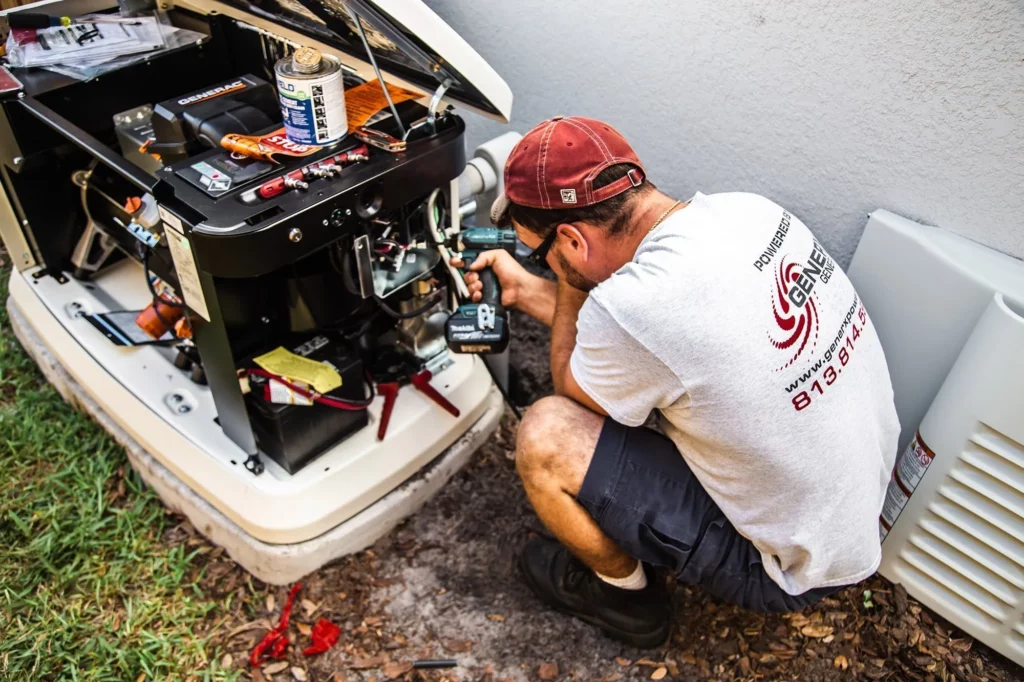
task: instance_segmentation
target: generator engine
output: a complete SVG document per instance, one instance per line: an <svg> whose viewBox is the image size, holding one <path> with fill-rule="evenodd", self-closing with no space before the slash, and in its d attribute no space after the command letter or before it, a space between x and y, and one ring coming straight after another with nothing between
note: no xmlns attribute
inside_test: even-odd
<svg viewBox="0 0 1024 682"><path fill-rule="evenodd" d="M374 189L363 189L352 204L333 207L318 227L327 229L324 246L273 271L247 277L226 277L218 286L225 323L245 397L245 406L258 449L293 474L323 451L368 424L366 409L373 395L376 367L382 357L399 357L411 373L444 370L448 356L443 326L450 315L449 272L437 249L445 214L438 191L387 207ZM251 74L204 89L117 113L114 117L122 154L130 161L144 159L152 174L202 196L202 205L215 219L229 220L250 213L226 233L261 225L272 215L288 215L282 205L304 202L340 178L357 175L362 164L387 155L356 140L283 162L250 158L221 147L220 140L232 133L258 134L279 129L281 116L270 84ZM148 193L140 196L111 169L96 163L73 174L89 224L78 245L75 277L85 280L120 256L137 260L153 293L151 322L155 327L154 339L174 335L175 365L197 383L206 385L210 373L183 314L188 301L173 244L182 238ZM274 346L337 368L344 382L315 400L293 390L277 391L281 383L260 375L256 358ZM261 197L268 178L296 174L304 180L267 199ZM294 220L282 249L304 241L309 222ZM255 456L248 465L256 472L263 465ZM317 172L330 164L335 172Z"/></svg>
<svg viewBox="0 0 1024 682"><path fill-rule="evenodd" d="M507 122L512 94L496 72L422 2L382 3L373 0L208 0L161 5L165 20L203 37L110 66L103 76L82 82L42 69L12 69L20 89L1 92L0 209L17 215L0 234L17 263L10 284L12 317L75 384L84 397L74 402L133 443L128 456L147 482L256 574L276 583L293 579L387 528L448 479L498 424L502 399L480 357L450 352L445 323L466 297L465 283L448 262L468 211L459 199L496 191L497 164L475 160L467 183L466 125L456 105Z"/></svg>

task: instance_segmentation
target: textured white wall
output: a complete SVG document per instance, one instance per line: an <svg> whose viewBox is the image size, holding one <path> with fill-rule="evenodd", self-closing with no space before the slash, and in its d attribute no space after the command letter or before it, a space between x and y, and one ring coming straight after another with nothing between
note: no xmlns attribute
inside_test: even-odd
<svg viewBox="0 0 1024 682"><path fill-rule="evenodd" d="M749 0L640 1L636 0L427 0L428 4L466 38L508 82L515 96L512 126L522 133L544 118L561 113L599 117L618 127L636 148L656 184L675 196L733 190L755 191L777 200L805 221L840 262L848 265L870 210L882 207L924 223L940 226L1020 258L1024 256L1024 3L1020 0L838 0L813 2ZM469 148L508 129L481 118L471 118Z"/></svg>

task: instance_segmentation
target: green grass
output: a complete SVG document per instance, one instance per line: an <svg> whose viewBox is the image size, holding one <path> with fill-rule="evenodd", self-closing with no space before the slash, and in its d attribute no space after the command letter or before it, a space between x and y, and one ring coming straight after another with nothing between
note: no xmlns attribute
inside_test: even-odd
<svg viewBox="0 0 1024 682"><path fill-rule="evenodd" d="M100 427L65 403L28 358L12 334L6 310L0 306L0 680L87 680L133 682L145 673L145 680L233 680L239 673L220 670L210 643L227 605L205 597L197 586L192 550L164 545L160 539L170 518L154 494L145 489L128 466L124 452ZM7 301L8 266L0 268L0 302Z"/></svg>

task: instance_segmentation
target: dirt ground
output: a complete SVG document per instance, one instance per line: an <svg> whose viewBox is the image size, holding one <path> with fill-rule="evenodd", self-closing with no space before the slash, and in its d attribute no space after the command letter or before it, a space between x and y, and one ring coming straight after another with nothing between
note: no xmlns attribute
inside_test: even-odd
<svg viewBox="0 0 1024 682"><path fill-rule="evenodd" d="M781 616L747 613L709 598L698 589L672 586L677 625L669 642L659 650L643 652L609 641L592 627L546 609L523 585L514 566L516 552L532 534L543 532L517 481L511 456L516 419L507 413L500 430L467 468L452 481L423 510L369 550L336 562L306 578L292 617L290 658L249 673L254 680L542 680L691 680L764 679L835 680L853 678L875 680L1024 680L1024 672L916 604L901 588L876 577L801 614ZM214 665L248 670L248 651L278 619L288 590L255 584L255 597L247 576L219 551L208 548L185 521L166 532L166 541L203 548L195 564L198 587L212 598L238 594L215 642L225 653ZM513 356L527 397L543 395L550 388L545 365L547 331L519 319ZM299 651L309 643L309 627L323 616L342 628L340 643L326 654L306 659ZM414 659L455 658L459 666L445 671L410 670Z"/></svg>

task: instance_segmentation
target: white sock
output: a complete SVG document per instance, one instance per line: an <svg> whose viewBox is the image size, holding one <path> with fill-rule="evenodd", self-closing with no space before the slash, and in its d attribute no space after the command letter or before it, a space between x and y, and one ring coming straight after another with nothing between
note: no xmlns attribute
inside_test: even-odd
<svg viewBox="0 0 1024 682"><path fill-rule="evenodd" d="M598 577L603 581L618 588L628 590L643 590L647 585L647 578L641 562L638 561L635 569L629 577L621 578L614 578L595 572Z"/></svg>

